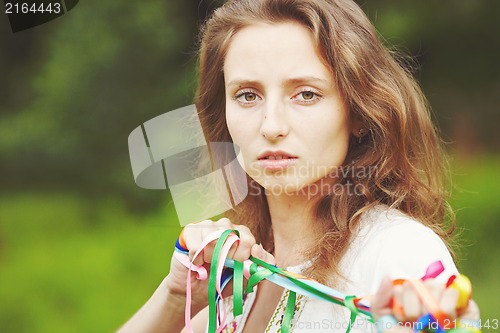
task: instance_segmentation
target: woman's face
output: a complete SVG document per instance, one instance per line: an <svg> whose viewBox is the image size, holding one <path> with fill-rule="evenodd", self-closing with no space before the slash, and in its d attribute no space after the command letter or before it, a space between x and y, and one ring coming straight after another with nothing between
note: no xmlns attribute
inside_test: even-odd
<svg viewBox="0 0 500 333"><path fill-rule="evenodd" d="M226 113L227 125L234 143L241 149L238 159L248 175L270 192L276 194L292 194L312 184L316 184L342 164L347 154L350 131L347 111L335 86L332 74L322 61L316 49L310 30L297 23L288 22L277 24L254 24L239 31L231 41L224 64L224 71L226 94Z"/></svg>

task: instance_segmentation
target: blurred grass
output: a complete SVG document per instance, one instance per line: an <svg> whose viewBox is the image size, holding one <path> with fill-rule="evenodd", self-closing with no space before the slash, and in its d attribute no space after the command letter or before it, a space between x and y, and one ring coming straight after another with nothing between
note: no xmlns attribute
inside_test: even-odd
<svg viewBox="0 0 500 333"><path fill-rule="evenodd" d="M111 199L104 202L98 202L69 193L19 193L1 197L0 206L0 327L2 332L112 332L122 324L144 303L167 273L173 244L180 230L173 211L165 208L145 216L130 214L121 202ZM474 290L474 297L481 307L483 319L499 318L498 307L500 288L497 282L500 274L498 238L500 211L496 195L498 184L495 180L500 169L500 156L485 156L468 162L454 161L454 174L455 190L452 204L458 211L458 226L463 229L461 259L458 263L462 271L472 279Z"/></svg>
<svg viewBox="0 0 500 333"><path fill-rule="evenodd" d="M129 215L120 203L110 200L96 205L75 195L60 193L47 194L19 194L1 198L0 209L0 327L2 332L110 332L115 330L143 304L168 272L171 249L180 229L176 220L168 221L172 214L165 210L143 217Z"/></svg>
<svg viewBox="0 0 500 333"><path fill-rule="evenodd" d="M458 265L462 273L466 274L471 279L473 286L473 296L481 308L481 316L483 320L500 320L500 284L498 283L500 275L500 249L499 245L500 225L500 206L498 198L499 185L498 174L500 167L500 155L485 155L478 158L464 159L458 159L453 162L453 174L454 188L452 205L457 211L457 226L461 231L460 243L462 246L459 253ZM482 331L487 332L488 328Z"/></svg>

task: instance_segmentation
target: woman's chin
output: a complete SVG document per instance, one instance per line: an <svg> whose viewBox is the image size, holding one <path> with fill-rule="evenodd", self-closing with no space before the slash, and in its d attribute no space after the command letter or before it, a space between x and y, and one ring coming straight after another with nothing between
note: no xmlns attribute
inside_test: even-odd
<svg viewBox="0 0 500 333"><path fill-rule="evenodd" d="M282 182L274 181L266 181L259 184L265 189L266 195L275 196L290 196L305 195L309 192L309 188L308 183L303 183L295 181L294 182L280 181Z"/></svg>

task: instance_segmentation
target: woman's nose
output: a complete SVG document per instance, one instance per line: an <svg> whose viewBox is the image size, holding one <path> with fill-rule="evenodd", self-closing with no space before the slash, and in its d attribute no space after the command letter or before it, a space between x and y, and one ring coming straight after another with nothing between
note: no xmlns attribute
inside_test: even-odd
<svg viewBox="0 0 500 333"><path fill-rule="evenodd" d="M265 108L263 113L263 117L261 125L260 132L267 140L271 141L275 141L283 138L287 136L289 132L289 126L286 112L283 103L266 103Z"/></svg>

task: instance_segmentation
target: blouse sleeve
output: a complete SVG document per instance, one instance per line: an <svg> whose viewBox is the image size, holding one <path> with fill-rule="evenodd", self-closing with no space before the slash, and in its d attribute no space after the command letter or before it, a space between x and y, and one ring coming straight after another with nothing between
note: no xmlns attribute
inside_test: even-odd
<svg viewBox="0 0 500 333"><path fill-rule="evenodd" d="M375 293L378 289L382 280L386 276L392 279L414 279L423 277L428 266L437 260L441 261L445 269L436 279L445 283L449 277L458 272L449 251L440 237L429 228L405 215L401 215L381 222L377 227L373 228L363 247L363 264L369 270L364 284L370 294Z"/></svg>

